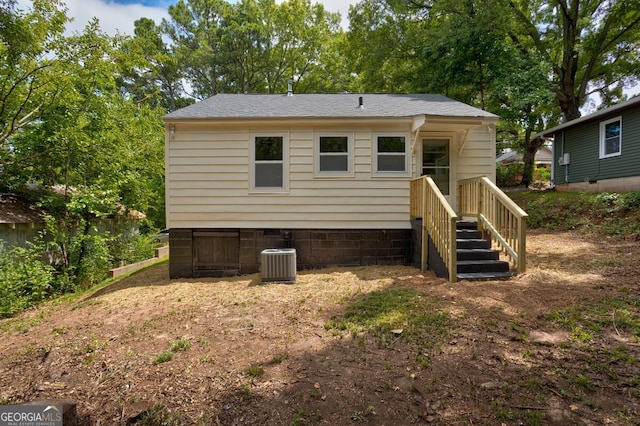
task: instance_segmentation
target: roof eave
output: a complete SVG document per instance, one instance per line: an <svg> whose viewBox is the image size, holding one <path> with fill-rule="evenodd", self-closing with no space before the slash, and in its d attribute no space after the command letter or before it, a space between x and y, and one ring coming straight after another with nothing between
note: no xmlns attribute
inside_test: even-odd
<svg viewBox="0 0 640 426"><path fill-rule="evenodd" d="M492 114L484 116L449 115L417 114L408 116L344 116L322 117L313 116L303 117L290 116L238 117L174 117L166 116L162 118L165 123L196 123L200 124L209 122L222 123L254 122L259 123L271 123L279 121L296 122L339 121L346 122L387 121L405 121L409 122L420 117L424 117L428 120L437 120L453 122L465 122L474 121L486 123L493 123L498 121L499 117Z"/></svg>
<svg viewBox="0 0 640 426"><path fill-rule="evenodd" d="M559 125L554 127L537 133L533 135L533 138L549 138L557 132L566 128L573 127L573 126L597 120L605 116L609 115L640 105L640 96L636 96L626 101L618 104L568 122Z"/></svg>

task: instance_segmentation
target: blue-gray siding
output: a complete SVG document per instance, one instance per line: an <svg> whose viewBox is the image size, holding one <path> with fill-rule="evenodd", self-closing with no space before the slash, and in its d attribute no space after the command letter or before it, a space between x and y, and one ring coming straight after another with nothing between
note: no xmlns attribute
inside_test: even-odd
<svg viewBox="0 0 640 426"><path fill-rule="evenodd" d="M555 165L554 179L556 184L573 183L636 176L640 176L640 108L635 108L602 117L597 121L584 123L558 131L555 136L555 144L554 157ZM618 116L622 116L622 141L621 156L599 159L600 142L599 138L600 130L600 123ZM570 154L570 166L558 166L558 161L563 152Z"/></svg>

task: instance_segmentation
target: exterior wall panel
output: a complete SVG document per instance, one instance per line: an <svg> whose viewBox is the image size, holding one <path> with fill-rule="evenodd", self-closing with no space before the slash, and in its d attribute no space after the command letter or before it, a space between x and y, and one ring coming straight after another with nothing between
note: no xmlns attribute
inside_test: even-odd
<svg viewBox="0 0 640 426"><path fill-rule="evenodd" d="M249 193L249 150L252 135L259 134L262 129L248 128L235 131L228 129L219 130L212 126L181 124L173 135L167 136L167 198L168 228L200 228L204 227L229 228L272 227L274 223L292 228L328 227L335 228L352 228L356 223L358 228L370 229L384 226L393 229L409 228L409 178L372 176L372 136L377 132L408 132L407 125L394 125L390 127L367 127L350 131L354 139L354 172L351 176L326 178L314 176L314 154L315 134L325 132L340 133L332 126L296 128L285 131L289 139L289 190L285 193ZM273 133L278 131L270 128L265 133Z"/></svg>
<svg viewBox="0 0 640 426"><path fill-rule="evenodd" d="M563 185L561 189L568 190L574 189L581 191L598 192L603 188L628 187L628 185L595 185L600 181L631 177L640 175L638 164L640 160L640 108L634 108L620 112L616 112L600 117L596 120L578 124L573 127L568 127L556 133L554 141L554 184ZM621 155L600 159L600 123L621 115L622 123L622 144ZM557 164L563 153L570 153L570 162L569 166Z"/></svg>
<svg viewBox="0 0 640 426"><path fill-rule="evenodd" d="M296 248L297 269L304 269L334 266L342 266L411 264L413 256L412 239L412 230L389 230L383 229L371 230L353 229L349 230L339 229L304 229L294 230L271 228L269 229L242 229L236 232L239 236L238 273L244 274L258 272L260 268L262 250L269 248ZM193 243L202 230L184 229L170 229L170 245L172 252L170 259L171 278L179 278L195 276L218 276L224 274L225 270L207 270L198 265L191 256L197 245ZM223 235L231 232L227 229L207 229L206 233L213 235L220 233L219 242L212 241L211 246L227 244L228 237Z"/></svg>

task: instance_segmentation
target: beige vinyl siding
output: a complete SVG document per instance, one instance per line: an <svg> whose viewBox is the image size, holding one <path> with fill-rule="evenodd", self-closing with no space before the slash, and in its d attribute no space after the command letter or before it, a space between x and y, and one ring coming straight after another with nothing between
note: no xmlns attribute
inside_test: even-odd
<svg viewBox="0 0 640 426"><path fill-rule="evenodd" d="M495 152L495 127L484 125L472 129L468 132L466 142L461 153L457 159L457 179L459 180L471 178L479 176L485 176L495 182L496 171Z"/></svg>
<svg viewBox="0 0 640 426"><path fill-rule="evenodd" d="M372 135L377 132L409 132L408 125L350 127L309 125L284 129L276 127L243 126L242 131L228 127L218 129L211 125L177 123L175 133L167 132L167 206L168 226L172 228L240 228L343 229L409 229L409 178L372 178ZM284 178L289 180L288 193L249 193L249 151L252 135L259 135L264 130L265 134L284 133L289 139L288 163L289 173ZM314 177L314 145L316 132L341 133L350 131L354 138L354 176L334 177Z"/></svg>

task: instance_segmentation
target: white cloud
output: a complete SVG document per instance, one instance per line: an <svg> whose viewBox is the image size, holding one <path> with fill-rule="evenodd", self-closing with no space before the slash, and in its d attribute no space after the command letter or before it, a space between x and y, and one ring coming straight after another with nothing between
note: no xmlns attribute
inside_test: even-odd
<svg viewBox="0 0 640 426"><path fill-rule="evenodd" d="M98 17L102 31L110 35L114 35L118 32L122 34L133 34L135 21L143 17L152 19L159 24L163 18L168 18L168 7L151 7L138 4L131 4L125 5L116 3L111 0L63 0L68 10L68 14L73 20L67 27L67 33L81 32L89 21L94 17ZM348 23L348 11L350 5L354 4L359 0L320 0L319 3L323 3L328 11L341 13L343 28L347 29ZM18 0L19 9L26 10L31 7L31 0Z"/></svg>
<svg viewBox="0 0 640 426"><path fill-rule="evenodd" d="M71 23L67 24L67 33L82 32L87 23L94 17L98 18L101 30L112 36L119 32L121 34L133 34L135 21L143 17L152 19L159 24L163 17L168 17L168 7L150 7L137 4L131 4L125 5L103 0L63 0L68 10L67 16L74 19ZM32 2L29 0L18 0L18 8L24 10L30 9Z"/></svg>

